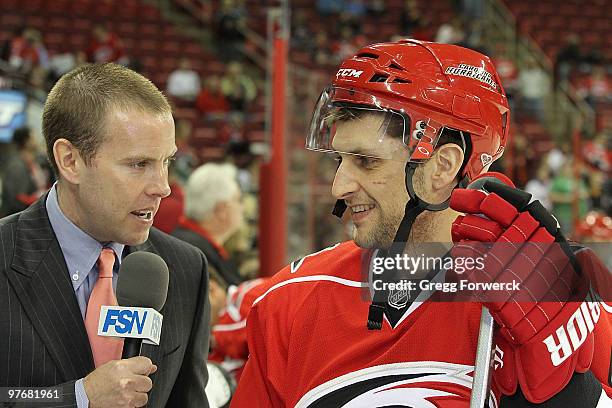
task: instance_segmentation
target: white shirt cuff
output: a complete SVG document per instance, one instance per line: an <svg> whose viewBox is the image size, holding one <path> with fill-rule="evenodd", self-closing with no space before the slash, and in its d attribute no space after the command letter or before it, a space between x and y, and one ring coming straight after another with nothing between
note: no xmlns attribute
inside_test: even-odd
<svg viewBox="0 0 612 408"><path fill-rule="evenodd" d="M75 391L76 403L78 408L88 408L89 406L89 401L87 395L85 391L83 381L83 377L75 382Z"/></svg>

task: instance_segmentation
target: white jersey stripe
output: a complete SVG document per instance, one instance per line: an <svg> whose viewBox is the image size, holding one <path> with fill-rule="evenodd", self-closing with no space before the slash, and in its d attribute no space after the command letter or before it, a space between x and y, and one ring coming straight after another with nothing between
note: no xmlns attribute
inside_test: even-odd
<svg viewBox="0 0 612 408"><path fill-rule="evenodd" d="M238 322L230 324L218 324L213 326L212 331L231 331L238 330L242 328L246 327L246 320L242 320Z"/></svg>
<svg viewBox="0 0 612 408"><path fill-rule="evenodd" d="M358 288L366 287L369 286L365 283L357 281L354 281L329 275L313 275L311 276L306 276L289 279L285 281L280 282L270 288L263 294L254 301L253 306L262 300L266 296L273 291L279 288L293 283L308 282L327 281L341 284L346 286Z"/></svg>

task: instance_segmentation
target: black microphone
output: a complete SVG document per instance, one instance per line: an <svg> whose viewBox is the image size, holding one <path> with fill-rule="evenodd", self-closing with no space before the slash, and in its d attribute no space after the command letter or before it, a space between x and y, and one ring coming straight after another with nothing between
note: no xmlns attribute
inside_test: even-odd
<svg viewBox="0 0 612 408"><path fill-rule="evenodd" d="M169 278L168 266L160 256L149 252L139 251L130 254L123 259L119 270L116 293L119 306L128 307L135 307L152 308L159 312L166 302ZM122 358L126 359L141 355L142 338L125 337Z"/></svg>

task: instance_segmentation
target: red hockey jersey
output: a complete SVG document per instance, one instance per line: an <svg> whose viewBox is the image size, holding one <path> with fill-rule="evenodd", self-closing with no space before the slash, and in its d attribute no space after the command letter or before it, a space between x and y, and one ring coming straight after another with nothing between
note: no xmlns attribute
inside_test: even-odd
<svg viewBox="0 0 612 408"><path fill-rule="evenodd" d="M362 251L352 242L346 242L307 257L289 266L275 276L267 292L256 300L248 319L248 334L250 357L232 405L238 407L319 407L400 405L407 401L414 401L414 406L435 407L466 407L469 402L481 310L481 305L473 303L456 303L414 302L394 329L385 321L381 331L369 331L366 326L369 303L364 296L360 270Z"/></svg>
<svg viewBox="0 0 612 408"><path fill-rule="evenodd" d="M247 320L250 356L232 403L232 407L344 407L405 406L435 408L452 408L469 406L481 310L481 305L476 303L442 303L416 299L393 328L386 317L381 331L368 331L366 324L370 302L364 294L365 285L362 281L361 267L364 251L351 242L345 242L306 257L289 265L271 279L265 292L256 299ZM512 369L512 362L504 359L506 353L503 344L495 346L495 370ZM494 382L489 407L498 407L500 391Z"/></svg>
<svg viewBox="0 0 612 408"><path fill-rule="evenodd" d="M214 346L209 356L209 360L217 362L230 373L238 381L249 353L247 344L246 323L246 318L255 299L265 292L267 279L260 278L244 282L238 286L230 286L227 294L226 305L217 322L212 328L211 335L214 339Z"/></svg>

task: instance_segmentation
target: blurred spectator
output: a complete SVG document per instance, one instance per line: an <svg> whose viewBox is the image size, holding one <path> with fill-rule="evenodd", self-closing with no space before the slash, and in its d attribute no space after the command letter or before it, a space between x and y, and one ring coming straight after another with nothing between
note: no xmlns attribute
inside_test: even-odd
<svg viewBox="0 0 612 408"><path fill-rule="evenodd" d="M256 279L247 281L237 286L230 286L225 297L225 292L221 290L218 283L211 277L210 293L211 303L211 352L208 359L217 362L232 374L237 382L249 354L248 349L246 323L247 316L255 300L264 293L268 288L269 279ZM213 302L217 303L219 299L224 299L219 315L214 316L215 308Z"/></svg>
<svg viewBox="0 0 612 408"><path fill-rule="evenodd" d="M464 31L466 32L463 42L458 44L477 51L483 54L488 55L492 54L488 50L483 43L483 33L484 29L483 24L483 20L479 19L472 19L468 21Z"/></svg>
<svg viewBox="0 0 612 408"><path fill-rule="evenodd" d="M49 76L53 83L54 83L63 75L73 69L87 62L87 57L85 53L81 51L74 53L70 52L66 52L58 54L54 54L50 59L50 69Z"/></svg>
<svg viewBox="0 0 612 408"><path fill-rule="evenodd" d="M291 34L291 42L292 48L302 50L309 50L313 45L314 34L310 28L308 17L303 9L297 9L292 14L293 20Z"/></svg>
<svg viewBox="0 0 612 408"><path fill-rule="evenodd" d="M514 111L515 97L518 87L518 68L512 59L508 57L507 50L504 44L500 43L497 46L492 60L500 77L505 92L511 106L511 111Z"/></svg>
<svg viewBox="0 0 612 408"><path fill-rule="evenodd" d="M179 184L183 184L187 182L187 180L198 163L196 154L189 142L191 138L193 128L191 122L184 119L178 119L176 122L176 140L177 150L172 168L173 170L172 174Z"/></svg>
<svg viewBox="0 0 612 408"><path fill-rule="evenodd" d="M550 170L546 162L542 161L534 178L528 181L525 187L525 191L532 194L532 200L539 200L542 205L548 210L550 211L552 207L549 197L550 191Z"/></svg>
<svg viewBox="0 0 612 408"><path fill-rule="evenodd" d="M353 33L358 34L362 32L363 17L366 11L361 0L346 0L344 9L339 14L335 27L335 34L342 32L344 28L350 28Z"/></svg>
<svg viewBox="0 0 612 408"><path fill-rule="evenodd" d="M591 207L596 209L602 208L603 196L603 191L605 184L605 173L598 170L591 169L587 171L586 175L591 203Z"/></svg>
<svg viewBox="0 0 612 408"><path fill-rule="evenodd" d="M536 159L533 149L526 135L521 132L522 129L517 126L514 129L512 139L513 147L512 165L513 173L510 177L518 187L525 186L529 179L529 169L531 169Z"/></svg>
<svg viewBox="0 0 612 408"><path fill-rule="evenodd" d="M571 72L576 66L582 62L583 56L581 48L581 44L580 35L571 33L565 37L565 44L559 51L556 57L555 66L555 72L557 81L565 81L568 79Z"/></svg>
<svg viewBox="0 0 612 408"><path fill-rule="evenodd" d="M422 14L417 4L416 0L404 0L403 7L400 16L400 31L403 36L408 37L412 37L413 32L419 27L423 18Z"/></svg>
<svg viewBox="0 0 612 408"><path fill-rule="evenodd" d="M257 193L257 184L253 174L257 165L256 156L251 151L251 143L247 140L242 140L240 141L233 141L227 144L226 155L237 168L237 178L240 188L243 193Z"/></svg>
<svg viewBox="0 0 612 408"><path fill-rule="evenodd" d="M245 40L244 31L247 26L247 11L242 2L234 0L222 0L221 7L216 16L216 31L218 42L218 52L223 61L236 60L242 58L242 48Z"/></svg>
<svg viewBox="0 0 612 408"><path fill-rule="evenodd" d="M606 177L602 189L602 194L600 202L600 206L607 215L612 216L612 177Z"/></svg>
<svg viewBox="0 0 612 408"><path fill-rule="evenodd" d="M319 13L323 15L328 15L337 14L341 12L343 8L344 4L343 0L316 0L316 8Z"/></svg>
<svg viewBox="0 0 612 408"><path fill-rule="evenodd" d="M5 40L0 48L0 59L9 62L14 44L23 41L23 34L27 28L24 26L19 26L14 29L11 36Z"/></svg>
<svg viewBox="0 0 612 408"><path fill-rule="evenodd" d="M239 141L243 141L245 138L244 119L244 115L240 114L233 113L227 117L227 120L223 121L220 126L217 133L217 140L219 144L224 145L233 142Z"/></svg>
<svg viewBox="0 0 612 408"><path fill-rule="evenodd" d="M518 80L518 84L521 98L520 111L530 117L537 118L540 123L544 123L544 99L550 88L548 78L546 72L531 58L527 60L525 67L520 70Z"/></svg>
<svg viewBox="0 0 612 408"><path fill-rule="evenodd" d="M574 239L587 243L598 242L612 242L612 218L604 213L596 211L591 211L577 224ZM608 252L601 257L602 260L606 260L612 256L611 251L607 250L605 251Z"/></svg>
<svg viewBox="0 0 612 408"><path fill-rule="evenodd" d="M44 68L39 65L35 65L29 73L27 77L27 83L31 88L29 91L30 95L42 101L44 101L46 98L48 88L47 79L47 72Z"/></svg>
<svg viewBox="0 0 612 408"><path fill-rule="evenodd" d="M18 34L11 40L9 59L10 65L24 73L29 73L33 67L39 65L46 69L49 67L49 57L46 49L43 43L41 34L37 30L30 28L26 28Z"/></svg>
<svg viewBox="0 0 612 408"><path fill-rule="evenodd" d="M177 229L172 233L176 237L194 245L203 251L209 261L209 268L228 284L238 285L241 281L236 265L230 258L223 245L227 240L243 223L243 212L240 189L236 180L236 168L229 164L223 164L207 163L194 171L189 178L185 190L185 217L180 220Z"/></svg>
<svg viewBox="0 0 612 408"><path fill-rule="evenodd" d="M561 143L560 147L557 146L553 147L549 153L546 160L547 164L551 170L553 176L557 174L564 165L566 164L568 155L570 151L569 144L566 140L565 142Z"/></svg>
<svg viewBox="0 0 612 408"><path fill-rule="evenodd" d="M586 163L593 167L593 168L603 172L609 172L612 168L612 153L609 146L612 142L609 132L601 131L595 136L593 140L584 142L582 154Z"/></svg>
<svg viewBox="0 0 612 408"><path fill-rule="evenodd" d="M464 42L466 37L462 21L460 17L455 17L449 22L443 23L438 29L435 37L435 41L437 42L449 44L459 44Z"/></svg>
<svg viewBox="0 0 612 408"><path fill-rule="evenodd" d="M123 64L126 64L128 60L120 40L115 34L110 32L107 27L101 24L96 24L93 28L93 36L87 49L86 53L88 61L96 63L115 62Z"/></svg>
<svg viewBox="0 0 612 408"><path fill-rule="evenodd" d="M347 13L351 18L361 20L365 15L367 11L365 0L345 0L344 2L343 11Z"/></svg>
<svg viewBox="0 0 612 408"><path fill-rule="evenodd" d="M456 3L460 3L459 6L461 13L470 19L477 19L483 16L484 4L483 0L455 0Z"/></svg>
<svg viewBox="0 0 612 408"><path fill-rule="evenodd" d="M221 82L219 77L215 75L210 75L206 80L202 89L197 97L196 106L198 108L199 112L205 115L214 117L216 116L223 115L230 110L229 104L221 88Z"/></svg>
<svg viewBox="0 0 612 408"><path fill-rule="evenodd" d="M370 0L367 4L367 13L374 17L379 17L383 15L385 13L386 9L386 5L384 0Z"/></svg>
<svg viewBox="0 0 612 408"><path fill-rule="evenodd" d="M44 140L42 137L42 117L44 105L47 94L47 73L41 66L35 66L30 72L27 78L27 82L30 87L27 92L28 98L26 109L26 122L31 131L32 137L34 137L36 143L42 146L44 145Z"/></svg>
<svg viewBox="0 0 612 408"><path fill-rule="evenodd" d="M45 193L49 186L49 175L38 162L41 160L42 153L41 149L35 140L30 129L26 127L16 129L13 135L12 146L13 144L13 153L8 156L8 159L2 171L2 216L6 216L23 210L37 200L41 195Z"/></svg>
<svg viewBox="0 0 612 408"><path fill-rule="evenodd" d="M50 68L49 54L44 44L42 34L37 30L29 30L26 34L26 39L34 50L36 55L37 65L41 67L46 71Z"/></svg>
<svg viewBox="0 0 612 408"><path fill-rule="evenodd" d="M346 26L340 31L340 40L333 45L333 49L334 59L335 63L339 63L347 57L356 53L360 47L365 43L364 39L360 36L356 36L351 28Z"/></svg>
<svg viewBox="0 0 612 408"><path fill-rule="evenodd" d="M582 84L579 84L577 92L579 97L582 97L593 109L597 109L598 105L612 100L612 95L610 83L606 75L604 67L600 65L592 67L591 75L584 80Z"/></svg>
<svg viewBox="0 0 612 408"><path fill-rule="evenodd" d="M321 30L317 32L315 37L314 46L311 50L312 59L317 65L322 66L329 65L334 63L332 59L332 51L330 46L330 42L328 36L326 32Z"/></svg>
<svg viewBox="0 0 612 408"><path fill-rule="evenodd" d="M559 222L565 235L571 235L573 230L574 212L574 203L577 199L578 207L578 217L582 217L586 214L589 205L588 200L589 196L585 184L579 179L577 180L574 176L573 160L568 160L565 165L561 168L559 173L553 180L551 185L550 198L552 205L552 212Z"/></svg>
<svg viewBox="0 0 612 408"><path fill-rule="evenodd" d="M200 90L200 76L196 71L192 69L190 61L186 58L181 58L178 63L178 68L170 73L167 83L167 93L175 97L187 101L194 101Z"/></svg>
<svg viewBox="0 0 612 408"><path fill-rule="evenodd" d="M255 98L257 94L256 86L251 77L244 73L242 64L235 61L228 65L226 73L221 80L221 88L230 105L230 109L233 111L245 113L248 109L250 104Z"/></svg>

